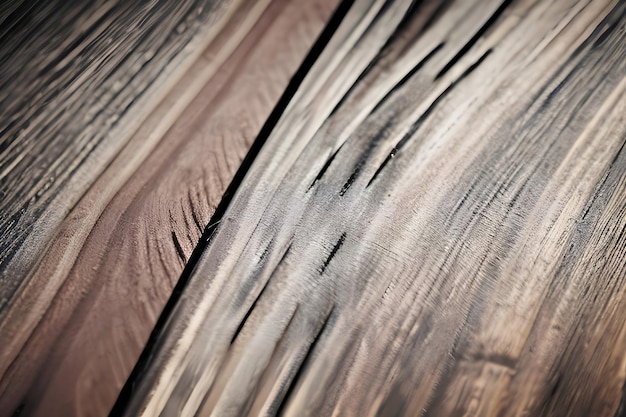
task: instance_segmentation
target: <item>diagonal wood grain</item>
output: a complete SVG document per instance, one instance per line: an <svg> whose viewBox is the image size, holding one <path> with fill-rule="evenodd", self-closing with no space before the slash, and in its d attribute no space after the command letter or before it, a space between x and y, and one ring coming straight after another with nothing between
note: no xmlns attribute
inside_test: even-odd
<svg viewBox="0 0 626 417"><path fill-rule="evenodd" d="M14 299L0 324L1 367L0 390L0 415L40 416L107 415L140 353L159 314L221 196L250 145L332 10L335 0L314 0L303 6L287 0L235 3L222 18L219 31L211 35L208 46L130 138L127 144L74 207L60 227L48 250L27 278L18 298Z"/></svg>
<svg viewBox="0 0 626 417"><path fill-rule="evenodd" d="M89 2L67 1L40 1L18 2L7 8L0 36L0 181L0 314L4 315L9 304L18 297L25 277L39 259L60 223L83 194L180 77L185 73L218 30L233 2L199 0L142 2L98 1Z"/></svg>
<svg viewBox="0 0 626 417"><path fill-rule="evenodd" d="M623 414L623 389L626 377L626 317L624 283L626 276L626 4L622 1L529 0L419 1L356 0L349 11L278 122L223 215L204 236L211 241L195 266L188 284L150 351L152 361L135 385L125 416L241 416L245 415L342 416L470 416L610 416Z"/></svg>

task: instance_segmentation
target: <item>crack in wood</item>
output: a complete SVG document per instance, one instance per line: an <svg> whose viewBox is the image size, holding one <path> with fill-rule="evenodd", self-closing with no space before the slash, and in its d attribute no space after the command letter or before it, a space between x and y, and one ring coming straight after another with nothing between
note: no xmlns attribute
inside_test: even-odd
<svg viewBox="0 0 626 417"><path fill-rule="evenodd" d="M336 255L344 243L346 238L346 232L343 232L333 247L331 251L319 270L320 275L322 275L332 260Z"/></svg>

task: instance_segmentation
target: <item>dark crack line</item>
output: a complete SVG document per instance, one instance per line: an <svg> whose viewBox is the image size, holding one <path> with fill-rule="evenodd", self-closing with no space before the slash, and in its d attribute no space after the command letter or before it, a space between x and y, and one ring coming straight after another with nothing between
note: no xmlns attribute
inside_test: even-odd
<svg viewBox="0 0 626 417"><path fill-rule="evenodd" d="M167 323L172 313L187 285L196 266L202 254L211 243L216 231L233 199L235 192L242 184L245 176L296 92L313 65L317 60L334 34L353 4L355 0L342 0L297 71L292 78L277 104L265 123L226 190L217 208L192 253L141 354L137 362L120 393L108 417L115 417L123 415L128 408L135 392L156 355Z"/></svg>

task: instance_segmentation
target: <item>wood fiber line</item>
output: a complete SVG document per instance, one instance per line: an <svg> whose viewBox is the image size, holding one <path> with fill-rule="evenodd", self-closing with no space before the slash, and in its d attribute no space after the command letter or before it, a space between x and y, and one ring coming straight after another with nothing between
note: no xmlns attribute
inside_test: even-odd
<svg viewBox="0 0 626 417"><path fill-rule="evenodd" d="M219 221L204 237L211 240L196 264L185 290L148 353L152 359L125 411L127 416L232 416L257 415L324 416L462 416L609 416L622 414L626 369L626 119L626 3L622 1L533 0L411 1L356 0L291 101Z"/></svg>
<svg viewBox="0 0 626 417"><path fill-rule="evenodd" d="M335 0L315 0L303 5L287 0L240 2L231 9L207 48L131 138L128 143L75 206L60 226L58 234L28 279L28 283L1 323L2 375L0 382L0 416L62 416L107 415L139 355L192 250L198 241L225 189L252 142L333 9Z"/></svg>

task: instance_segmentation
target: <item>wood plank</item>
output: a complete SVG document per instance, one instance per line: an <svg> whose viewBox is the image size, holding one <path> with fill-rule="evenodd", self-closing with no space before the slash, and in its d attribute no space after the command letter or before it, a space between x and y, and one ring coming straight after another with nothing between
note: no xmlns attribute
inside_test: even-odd
<svg viewBox="0 0 626 417"><path fill-rule="evenodd" d="M85 2L56 0L44 2L23 2L7 8L1 31L0 66L0 210L0 274L2 281L0 292L0 314L5 314L7 305L17 298L24 279L45 250L61 221L178 79L183 76L222 25L232 1L187 0L180 2L157 1L144 4L119 1L102 1Z"/></svg>
<svg viewBox="0 0 626 417"><path fill-rule="evenodd" d="M415 1L356 0L349 11L274 129L227 208L205 235L209 242L177 304L147 352L151 359L133 385L132 397L125 407L126 416L241 416L245 415L342 416L406 415L555 416L622 415L626 371L626 122L626 3L622 1L531 0Z"/></svg>
<svg viewBox="0 0 626 417"><path fill-rule="evenodd" d="M159 314L221 196L250 145L335 5L335 0L315 0L303 6L286 0L235 3L222 20L219 32L212 35L208 46L132 136L127 144L74 207L60 226L57 234L0 323L2 377L0 381L0 415L34 415L58 416L107 415L135 363Z"/></svg>

